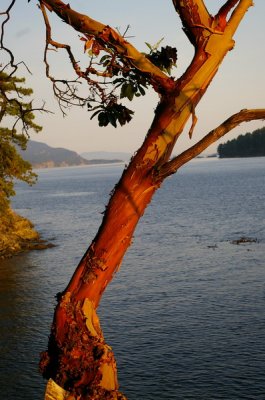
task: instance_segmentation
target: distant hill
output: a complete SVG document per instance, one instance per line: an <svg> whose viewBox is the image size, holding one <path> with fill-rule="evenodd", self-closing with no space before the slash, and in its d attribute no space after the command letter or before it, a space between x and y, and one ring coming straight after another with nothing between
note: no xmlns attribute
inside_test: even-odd
<svg viewBox="0 0 265 400"><path fill-rule="evenodd" d="M18 150L24 159L30 162L34 168L41 168L58 167L73 166L84 165L101 164L113 162L121 162L120 159L111 160L97 159L92 160L88 160L84 158L77 153L73 151L63 148L55 148L51 147L44 143L29 140L26 151Z"/></svg>
<svg viewBox="0 0 265 400"><path fill-rule="evenodd" d="M265 127L246 134L238 136L238 138L229 141L223 144L219 145L217 150L220 158L248 157L256 157L265 156Z"/></svg>
<svg viewBox="0 0 265 400"><path fill-rule="evenodd" d="M81 153L81 156L86 159L89 160L101 159L108 160L118 159L121 160L126 161L130 160L131 156L133 156L129 153L121 152L114 152L100 151L94 152L96 151L92 152L87 152Z"/></svg>

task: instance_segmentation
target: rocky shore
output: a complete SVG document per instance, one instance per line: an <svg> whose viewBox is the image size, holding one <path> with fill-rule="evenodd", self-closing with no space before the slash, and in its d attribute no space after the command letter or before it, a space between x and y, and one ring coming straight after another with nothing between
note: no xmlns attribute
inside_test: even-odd
<svg viewBox="0 0 265 400"><path fill-rule="evenodd" d="M20 216L10 209L0 218L0 259L7 258L17 254L23 252L31 250L40 250L55 246L53 244L49 243L42 239L38 233L34 228L33 224L25 218Z"/></svg>

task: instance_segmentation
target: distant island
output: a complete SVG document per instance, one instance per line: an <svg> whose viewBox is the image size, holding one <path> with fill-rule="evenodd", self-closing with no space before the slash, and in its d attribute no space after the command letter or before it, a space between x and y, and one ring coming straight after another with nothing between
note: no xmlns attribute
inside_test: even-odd
<svg viewBox="0 0 265 400"><path fill-rule="evenodd" d="M62 167L71 166L90 165L97 164L116 163L120 163L124 161L118 158L108 159L88 159L79 155L79 154L73 151L63 148L54 148L47 145L47 144L30 140L27 145L27 149L23 151L19 149L18 150L24 159L28 161L32 164L33 168L41 168Z"/></svg>
<svg viewBox="0 0 265 400"><path fill-rule="evenodd" d="M119 152L99 151L92 151L90 152L84 152L80 154L82 157L88 160L96 160L100 159L107 160L119 159L127 162L128 161L129 161L132 156L132 154L124 152Z"/></svg>
<svg viewBox="0 0 265 400"><path fill-rule="evenodd" d="M265 127L256 130L251 133L247 133L244 135L239 135L238 138L229 141L225 143L218 146L217 151L220 158L224 158L247 157L256 157L265 156Z"/></svg>

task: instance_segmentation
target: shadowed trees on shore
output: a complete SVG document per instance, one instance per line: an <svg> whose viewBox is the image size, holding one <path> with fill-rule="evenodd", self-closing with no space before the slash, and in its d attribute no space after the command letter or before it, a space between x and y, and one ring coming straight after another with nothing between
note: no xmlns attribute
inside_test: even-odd
<svg viewBox="0 0 265 400"><path fill-rule="evenodd" d="M230 140L223 144L219 145L217 150L220 158L249 157L258 157L265 156L265 128L261 128L254 131L254 132L243 135L239 135L236 139Z"/></svg>

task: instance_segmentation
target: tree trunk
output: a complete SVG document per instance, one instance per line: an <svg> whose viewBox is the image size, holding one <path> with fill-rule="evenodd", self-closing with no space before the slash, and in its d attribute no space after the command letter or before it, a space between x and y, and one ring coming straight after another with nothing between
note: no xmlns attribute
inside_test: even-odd
<svg viewBox="0 0 265 400"><path fill-rule="evenodd" d="M168 161L176 140L194 109L217 69L217 62L208 59L201 65L196 59L192 70L188 70L174 92L162 99L156 111L154 120L142 146L133 158L115 188L105 212L102 224L95 238L82 259L65 291L61 294L56 308L48 352L43 355L42 366L45 377L51 378L60 386L76 396L81 395L83 399L114 399L119 398L115 359L111 350L105 343L96 312L102 293L119 267L126 251L131 242L135 228L156 190L163 183L158 178L159 167Z"/></svg>
<svg viewBox="0 0 265 400"><path fill-rule="evenodd" d="M138 222L155 191L159 186L161 182L154 182L155 174L155 165L161 154L158 150L154 150L154 141L157 134L157 126L164 118L168 118L168 112L167 108L157 111L154 123L144 144L131 161L115 188L105 212L102 224L95 238L79 264L69 284L60 297L55 313L52 331L49 343L48 353L43 353L41 365L45 377L51 378L61 387L77 395L81 394L83 399L109 399L124 398L118 392L118 387L115 361L110 347L105 344L103 336L96 313L96 309L99 303L102 293L118 268L127 249L131 242L133 233Z"/></svg>
<svg viewBox="0 0 265 400"><path fill-rule="evenodd" d="M191 12L192 8L179 1L172 1L184 22L185 28L189 28L189 37L196 49L194 58L190 66L181 78L172 85L168 85L168 76L162 85L164 92L155 113L154 120L143 144L131 161L113 192L106 210L101 227L81 261L65 291L59 295L50 337L48 351L42 354L41 368L45 377L51 379L47 387L46 399L122 399L126 399L118 390L116 364L111 348L105 343L96 312L102 293L119 267L126 251L131 242L135 228L155 192L168 174L159 172L164 171L176 142L190 116L192 116L192 125L190 136L196 121L195 108L217 71L219 66L227 52L233 48L232 35L247 9L252 3L248 0L242 0L230 20L230 24L215 31L217 24L210 26L212 21L202 2L193 0L187 3L197 3L196 13L200 16L198 21ZM65 8L61 16L60 1L46 0L50 7L57 3L55 12L66 20L70 9ZM219 22L227 11L223 10L223 15L219 15ZM159 78L160 85L164 78L162 74ZM123 45L120 39L119 46ZM77 22L79 17L75 14ZM85 23L83 19L82 30Z"/></svg>

